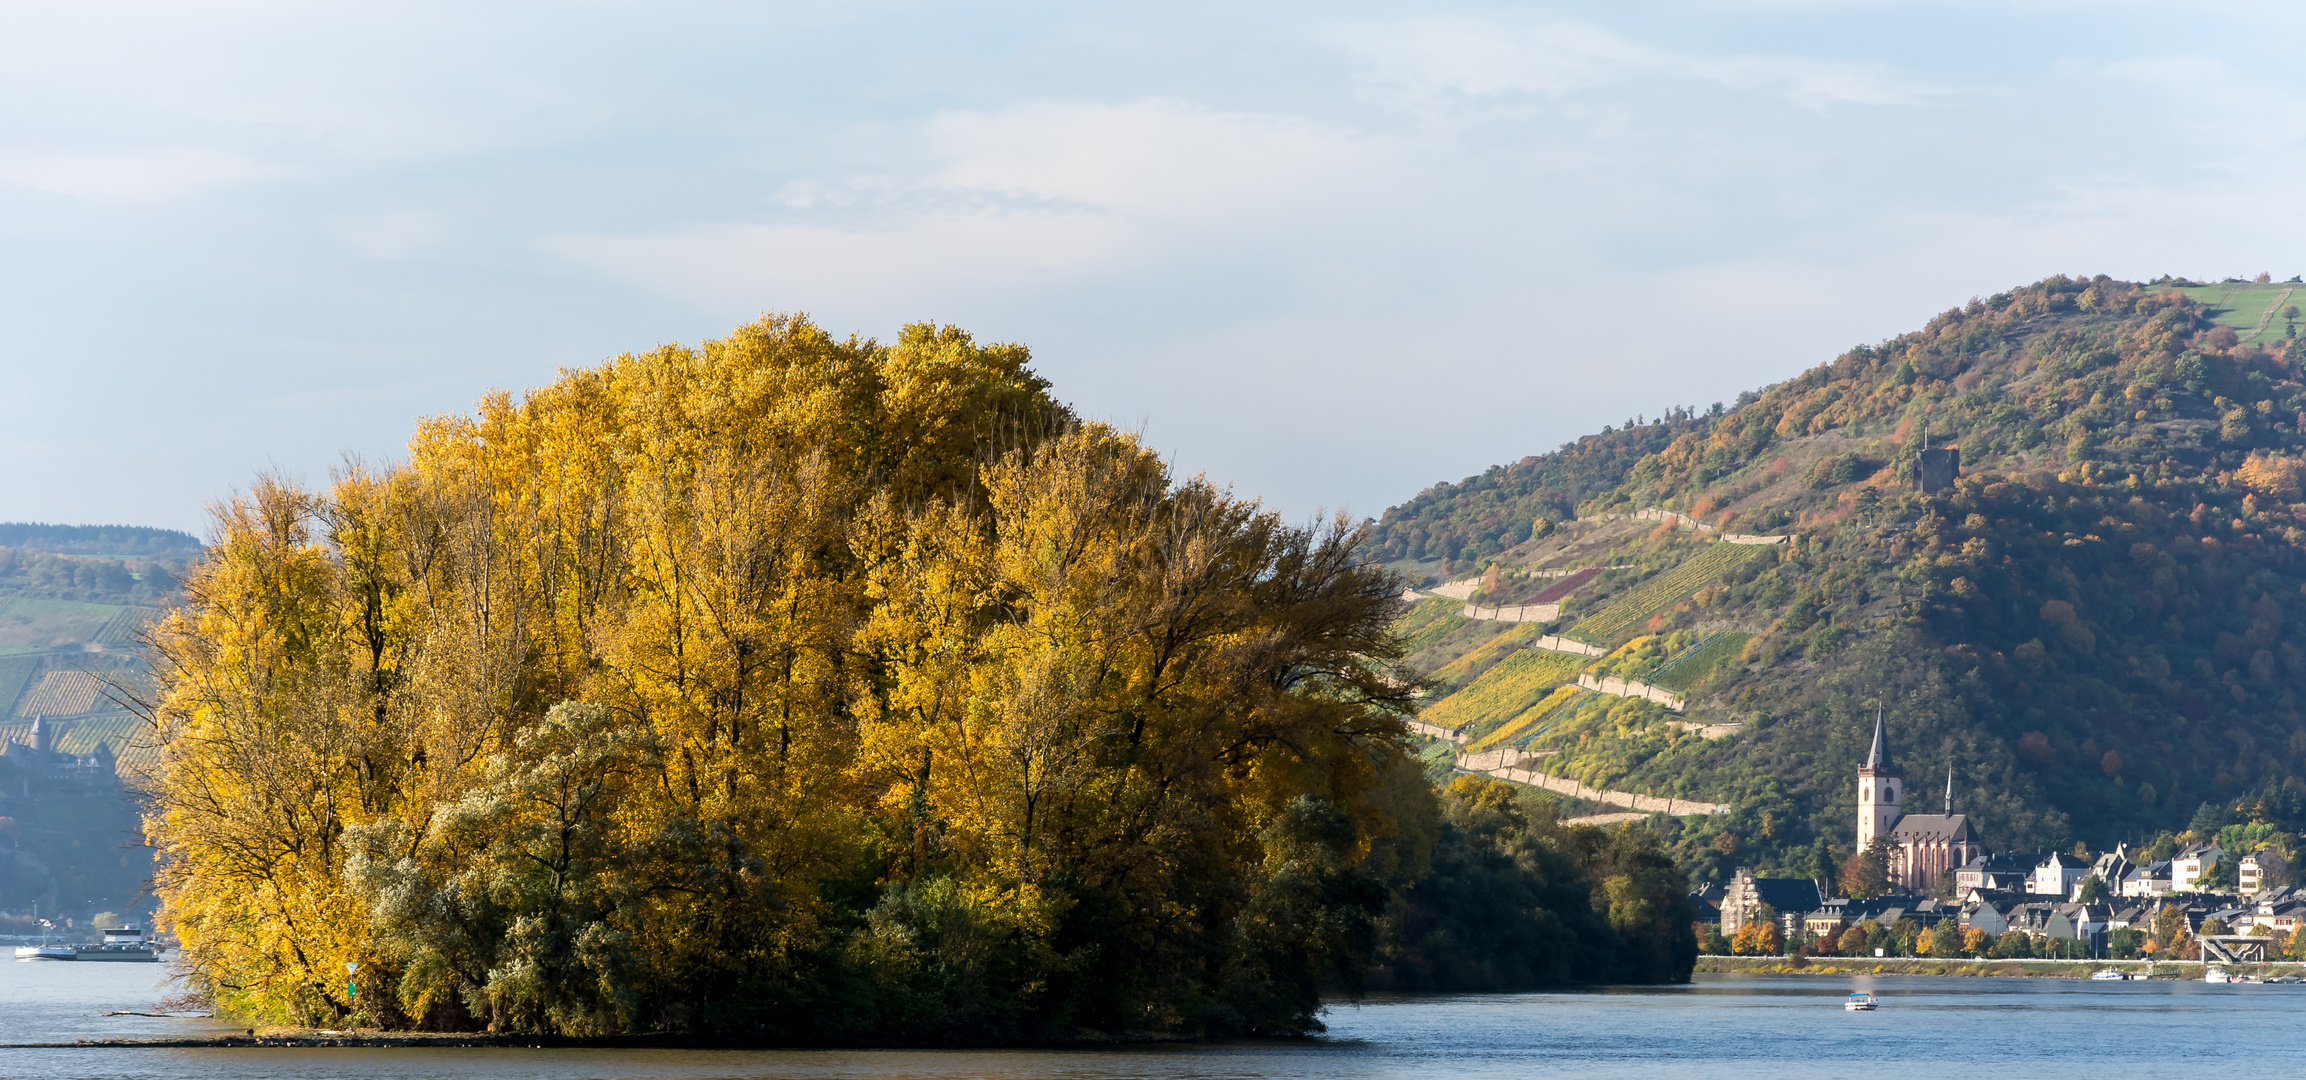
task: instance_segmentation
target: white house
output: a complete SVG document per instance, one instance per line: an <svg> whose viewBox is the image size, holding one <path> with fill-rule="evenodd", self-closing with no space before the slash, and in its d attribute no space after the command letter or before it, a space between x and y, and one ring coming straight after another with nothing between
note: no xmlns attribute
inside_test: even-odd
<svg viewBox="0 0 2306 1080"><path fill-rule="evenodd" d="M2053 852L2034 868L2028 888L2030 893L2054 896L2064 899L2072 896L2076 887L2091 871L2088 863L2071 855Z"/></svg>
<svg viewBox="0 0 2306 1080"><path fill-rule="evenodd" d="M2224 851L2213 845L2197 845L2180 852L2171 862L2171 890L2176 891L2193 891L2200 879L2224 857Z"/></svg>
<svg viewBox="0 0 2306 1080"><path fill-rule="evenodd" d="M2123 897L2142 898L2164 895L2171 890L2170 863L2166 860L2135 867L2125 872L2117 886L2118 893Z"/></svg>
<svg viewBox="0 0 2306 1080"><path fill-rule="evenodd" d="M2238 890L2243 896L2254 897L2269 887L2271 879L2278 881L2286 875L2287 865L2276 852L2266 851L2251 853L2243 856L2237 865L2237 880Z"/></svg>

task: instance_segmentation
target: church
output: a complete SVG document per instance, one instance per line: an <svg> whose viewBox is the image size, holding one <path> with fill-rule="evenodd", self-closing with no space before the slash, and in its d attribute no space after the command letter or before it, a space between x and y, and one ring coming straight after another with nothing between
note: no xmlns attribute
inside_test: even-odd
<svg viewBox="0 0 2306 1080"><path fill-rule="evenodd" d="M1952 773L1949 765L1944 812L1937 815L1904 813L1903 780L1890 761L1882 718L1879 713L1868 759L1858 772L1857 850L1865 851L1877 837L1887 836L1894 846L1888 863L1890 890L1920 896L1935 893L1942 883L1950 887L1953 870L1988 853L1965 816L1952 813Z"/></svg>
<svg viewBox="0 0 2306 1080"><path fill-rule="evenodd" d="M73 754L57 748L55 728L42 716L36 714L23 740L0 740L0 797L34 798L59 791L81 792L85 786L118 782L118 764L109 746L99 741L91 754Z"/></svg>

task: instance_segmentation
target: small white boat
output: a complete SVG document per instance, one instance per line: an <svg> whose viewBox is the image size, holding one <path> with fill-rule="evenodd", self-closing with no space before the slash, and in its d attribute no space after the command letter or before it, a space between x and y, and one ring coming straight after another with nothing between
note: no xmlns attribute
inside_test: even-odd
<svg viewBox="0 0 2306 1080"><path fill-rule="evenodd" d="M35 946L20 946L15 949L15 958L21 961L46 960L73 960L77 958L77 949L70 945L39 945Z"/></svg>
<svg viewBox="0 0 2306 1080"><path fill-rule="evenodd" d="M1875 1011L1878 1007L1878 1003L1874 996L1866 992L1852 992L1846 999L1843 1006L1846 1011Z"/></svg>
<svg viewBox="0 0 2306 1080"><path fill-rule="evenodd" d="M2226 970L2222 967L2212 965L2206 969L2202 980L2207 983L2217 983L2221 984L2233 981Z"/></svg>
<svg viewBox="0 0 2306 1080"><path fill-rule="evenodd" d="M2089 978L2094 981L2127 981L2132 977L2125 972L2113 969L2102 969L2093 973Z"/></svg>

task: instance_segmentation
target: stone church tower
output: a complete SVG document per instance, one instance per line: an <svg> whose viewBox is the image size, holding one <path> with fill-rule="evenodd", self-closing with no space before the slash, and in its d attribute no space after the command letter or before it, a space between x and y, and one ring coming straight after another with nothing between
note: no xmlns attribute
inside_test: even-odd
<svg viewBox="0 0 2306 1080"><path fill-rule="evenodd" d="M1859 782L1857 848L1863 852L1877 836L1890 836L1903 813L1901 798L1902 778L1895 773L1888 758L1881 714L1878 710L1871 752L1866 763L1858 772Z"/></svg>

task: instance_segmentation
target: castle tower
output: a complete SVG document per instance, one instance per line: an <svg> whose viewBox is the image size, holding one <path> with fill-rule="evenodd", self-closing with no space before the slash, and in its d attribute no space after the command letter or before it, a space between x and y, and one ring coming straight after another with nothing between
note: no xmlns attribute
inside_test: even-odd
<svg viewBox="0 0 2306 1080"><path fill-rule="evenodd" d="M1859 783L1857 842L1859 851L1866 849L1876 837L1889 835L1902 815L1901 793L1902 779L1894 772L1888 756L1881 713L1877 710L1877 722L1870 754L1865 765L1858 771Z"/></svg>
<svg viewBox="0 0 2306 1080"><path fill-rule="evenodd" d="M45 724L44 714L36 714L28 733L27 744L32 750L44 752L51 750L51 733Z"/></svg>

